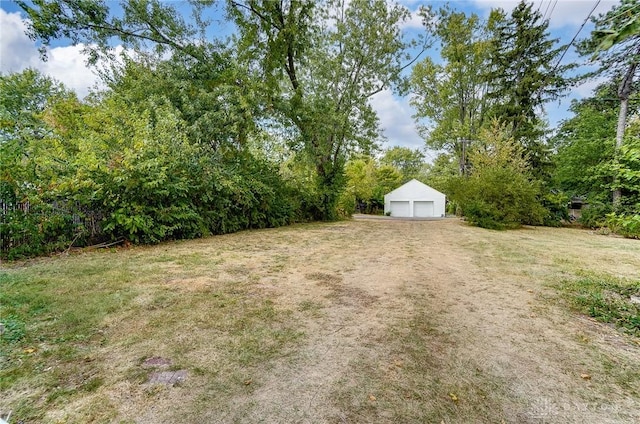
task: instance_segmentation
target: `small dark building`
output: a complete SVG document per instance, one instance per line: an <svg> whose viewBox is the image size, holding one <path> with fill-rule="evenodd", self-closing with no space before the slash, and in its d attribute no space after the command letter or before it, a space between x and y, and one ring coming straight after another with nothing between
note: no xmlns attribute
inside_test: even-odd
<svg viewBox="0 0 640 424"><path fill-rule="evenodd" d="M572 197L568 203L569 214L570 220L574 221L579 219L582 213L582 209L588 205L583 198L579 197Z"/></svg>

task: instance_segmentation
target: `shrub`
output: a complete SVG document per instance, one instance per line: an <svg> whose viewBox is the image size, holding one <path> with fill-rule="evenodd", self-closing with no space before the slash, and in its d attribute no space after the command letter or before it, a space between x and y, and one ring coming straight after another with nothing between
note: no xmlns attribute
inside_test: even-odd
<svg viewBox="0 0 640 424"><path fill-rule="evenodd" d="M593 229L602 227L606 225L606 218L607 214L611 213L613 209L611 205L603 203L598 202L594 202L583 208L582 211L581 216L578 222L584 227Z"/></svg>
<svg viewBox="0 0 640 424"><path fill-rule="evenodd" d="M478 141L469 147L470 175L452 179L448 192L452 201L458 205L462 213L471 223L485 228L496 229L514 228L524 224L541 224L548 212L542 207L539 199L541 194L540 183L531 177L522 146L509 136L509 132L495 120L490 126L482 131Z"/></svg>
<svg viewBox="0 0 640 424"><path fill-rule="evenodd" d="M33 204L25 211L19 209L9 210L0 216L0 257L12 260L47 254L67 248L76 237L78 229L73 223L73 216L72 212L53 207L49 204Z"/></svg>
<svg viewBox="0 0 640 424"><path fill-rule="evenodd" d="M540 192L538 184L529 180L526 176L509 167L500 168L496 167L483 170L468 177L454 180L453 187L449 190L452 194L452 200L457 204L468 221L483 228L496 229L503 229L516 228L523 224L541 224L547 212L541 205L538 198Z"/></svg>
<svg viewBox="0 0 640 424"><path fill-rule="evenodd" d="M73 131L51 132L51 137L29 156L39 173L21 186L29 187L29 193L21 193L20 198L28 199L32 207L27 213L19 210L3 213L0 226L2 256L12 259L39 255L67 248L73 242L83 246L87 242L126 239L135 243L156 243L164 240L193 238L211 234L227 233L250 228L274 227L305 219L314 206L309 196L286 182L272 163L254 156L242 149L218 151L191 141L185 135L184 124L179 115L162 99L158 99L154 107L132 115L119 98L108 98L76 119L84 123ZM101 221L87 231L77 223L84 217L81 211L91 211L95 220ZM1 191L3 203L9 204L9 193L15 198L15 186L4 184ZM95 234L97 228L103 234Z"/></svg>
<svg viewBox="0 0 640 424"><path fill-rule="evenodd" d="M569 196L565 193L561 191L554 191L552 190L545 194L542 200L542 205L548 212L543 221L544 226L559 227L563 221L569 221L569 214L567 204L569 200Z"/></svg>
<svg viewBox="0 0 640 424"><path fill-rule="evenodd" d="M606 215L606 224L612 231L625 237L640 239L640 214L621 214L611 213Z"/></svg>

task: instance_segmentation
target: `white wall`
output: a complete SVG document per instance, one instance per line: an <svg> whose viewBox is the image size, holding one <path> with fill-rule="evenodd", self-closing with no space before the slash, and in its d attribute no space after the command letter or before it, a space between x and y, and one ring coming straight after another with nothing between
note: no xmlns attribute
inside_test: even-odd
<svg viewBox="0 0 640 424"><path fill-rule="evenodd" d="M434 217L440 217L445 215L445 208L446 196L438 191L414 179L396 189L384 196L385 204L384 209L386 215L391 209L391 201L409 201L409 217L413 217L414 209L414 201L432 201L434 204Z"/></svg>

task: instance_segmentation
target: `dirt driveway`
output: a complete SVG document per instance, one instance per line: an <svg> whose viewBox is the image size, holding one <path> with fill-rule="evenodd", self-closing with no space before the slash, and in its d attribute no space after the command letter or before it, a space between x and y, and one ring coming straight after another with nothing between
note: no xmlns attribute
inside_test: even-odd
<svg viewBox="0 0 640 424"><path fill-rule="evenodd" d="M275 237L261 237L262 243L236 251L241 262L259 276L257 287L283 307L313 308L316 313L298 324L307 337L299 350L273 363L252 378L260 387L240 400L222 417L217 411L208 418L223 422L311 423L332 422L420 422L607 423L640 422L640 346L619 331L571 313L559 305L547 284L559 278L571 278L575 272L610 272L619 276L638 278L640 269L640 242L601 236L581 230L536 228L507 232L493 232L467 226L457 220L433 221L360 221L323 225L300 231L273 232ZM238 236L248 244L252 236L247 234ZM279 265L273 269L274 258L278 258Z"/></svg>
<svg viewBox="0 0 640 424"><path fill-rule="evenodd" d="M0 410L16 409L21 398L39 406L29 412L47 422L310 423L640 423L640 346L638 339L569 311L552 284L583 275L607 275L638 280L640 276L640 243L581 230L537 228L498 232L471 227L456 219L432 221L359 220L254 231L112 253L99 253L39 263L20 271L58 279L54 299L69 295L71 309L80 295L117 302L101 322L99 332L83 341L77 354L56 357L55 345L34 345L34 356L49 350L40 367L58 372L50 387L45 374L16 382L0 402ZM187 378L175 385L149 384L143 360L157 356L170 358ZM74 381L83 373L98 381L89 389ZM76 275L83 279L82 294L73 293ZM71 277L56 277L54 269L66 269ZM42 401L59 389L59 400Z"/></svg>

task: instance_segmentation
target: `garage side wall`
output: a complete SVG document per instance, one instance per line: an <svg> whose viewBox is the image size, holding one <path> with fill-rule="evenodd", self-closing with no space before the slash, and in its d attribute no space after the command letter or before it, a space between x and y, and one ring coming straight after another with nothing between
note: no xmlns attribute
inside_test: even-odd
<svg viewBox="0 0 640 424"><path fill-rule="evenodd" d="M384 196L385 204L384 209L386 214L391 213L391 216L402 217L442 217L445 213L445 208L446 196L434 189L416 180L413 180Z"/></svg>

